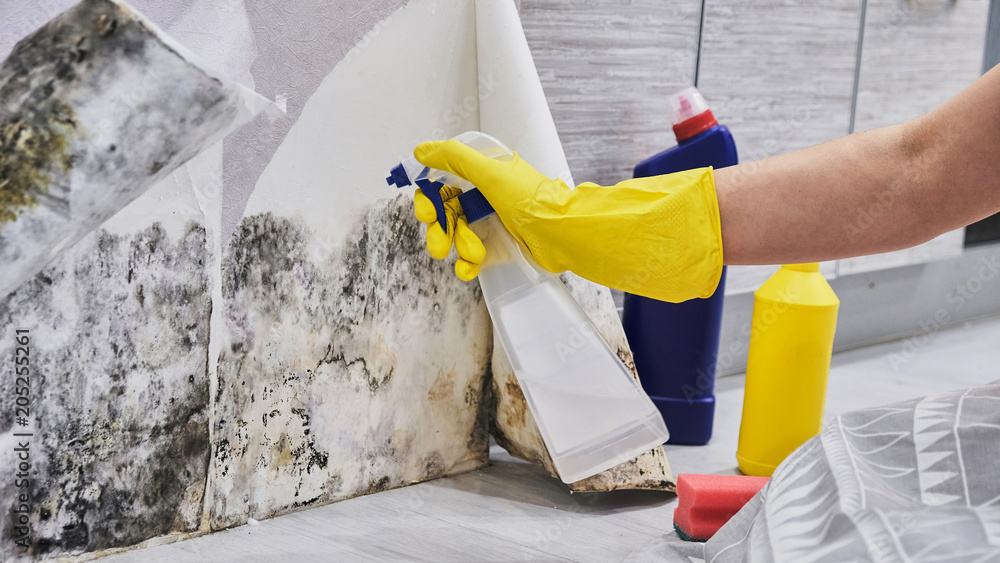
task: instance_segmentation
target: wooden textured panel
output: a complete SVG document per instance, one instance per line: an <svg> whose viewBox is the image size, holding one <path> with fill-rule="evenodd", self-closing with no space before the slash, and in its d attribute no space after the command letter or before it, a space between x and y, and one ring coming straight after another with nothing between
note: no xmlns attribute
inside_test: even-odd
<svg viewBox="0 0 1000 563"><path fill-rule="evenodd" d="M631 177L633 167L641 160L675 144L670 121L668 98L669 94L693 84L700 1L687 0L664 3L653 0L615 1L582 0L571 4L554 0L522 0L520 18L575 180L609 184Z"/></svg>
<svg viewBox="0 0 1000 563"><path fill-rule="evenodd" d="M988 0L929 1L869 0L861 67L855 129L859 131L899 123L931 111L970 84L979 76L983 59L989 4ZM960 229L911 249L841 261L840 274L846 274L909 264L957 255L962 251L963 233Z"/></svg>
<svg viewBox="0 0 1000 563"><path fill-rule="evenodd" d="M726 124L733 133L742 162L753 161L814 145L848 133L860 11L858 0L815 1L765 0L757 1L707 0L699 86L720 122ZM776 268L768 266L742 266L729 268L727 293L749 291L760 285Z"/></svg>

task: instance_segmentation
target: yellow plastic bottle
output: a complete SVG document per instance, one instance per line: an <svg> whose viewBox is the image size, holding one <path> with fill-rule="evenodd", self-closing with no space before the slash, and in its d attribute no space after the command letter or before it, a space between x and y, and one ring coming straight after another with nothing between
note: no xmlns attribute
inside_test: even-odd
<svg viewBox="0 0 1000 563"><path fill-rule="evenodd" d="M785 265L756 291L749 350L745 395L737 454L738 465L744 474L758 476L771 476L775 468L797 447L820 432L839 303L837 296L819 272L819 263Z"/></svg>

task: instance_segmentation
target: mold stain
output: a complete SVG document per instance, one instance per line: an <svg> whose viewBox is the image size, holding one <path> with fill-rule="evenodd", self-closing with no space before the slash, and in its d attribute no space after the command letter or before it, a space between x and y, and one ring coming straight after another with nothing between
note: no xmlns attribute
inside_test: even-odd
<svg viewBox="0 0 1000 563"><path fill-rule="evenodd" d="M69 216L68 191L79 188L116 188L124 195L135 197L141 186L198 153L200 127L229 122L238 112L231 99L235 94L224 91L219 80L192 69L188 61L163 41L126 4L110 0L83 0L17 43L8 57L0 63L0 227L16 221L23 212L41 207ZM169 90L156 84L178 79L191 102L178 108ZM115 96L112 86L124 84L137 73L143 74L142 84L126 96ZM69 184L72 170L78 171L81 183ZM109 123L115 144L104 143ZM153 137L142 133L150 126L159 132ZM133 181L132 192L125 189L122 179ZM93 178L103 179L114 178L105 185ZM98 124L86 116L101 117Z"/></svg>
<svg viewBox="0 0 1000 563"><path fill-rule="evenodd" d="M44 424L32 442L32 558L132 545L171 532L195 530L199 527L209 459L208 420L208 343L211 303L205 228L192 222L178 238L171 237L158 224L126 236L96 231L0 303L0 328L29 328L39 341L32 349L32 362L40 376L31 414ZM15 545L10 513L0 513L0 560L22 551ZM17 498L12 482L0 484L0 496ZM13 413L1 412L0 430L10 431ZM13 381L0 380L0 393L13 393ZM0 354L14 353L0 342ZM12 463L6 455L0 451L0 462ZM143 287L144 300L137 296L137 287Z"/></svg>
<svg viewBox="0 0 1000 563"><path fill-rule="evenodd" d="M509 396L510 400L508 415L513 423L519 427L523 427L526 422L527 405L526 400L520 387L516 380L507 380L503 387L504 392Z"/></svg>
<svg viewBox="0 0 1000 563"><path fill-rule="evenodd" d="M31 111L32 115L19 115L0 122L0 225L16 221L20 212L38 207L39 201L50 193L52 183L67 178L72 167L72 157L69 146L75 132L74 112L70 106L55 102L46 104L52 108L47 111L40 109Z"/></svg>
<svg viewBox="0 0 1000 563"><path fill-rule="evenodd" d="M316 241L306 225L268 212L243 218L223 259L223 294L230 345L220 354L217 414L217 477L247 493L241 504L230 495L213 497L212 526L222 528L241 523L243 513L272 516L308 502L328 502L439 476L459 465L470 468L487 461L487 420L479 414L485 373L471 374L433 366L436 376L412 372L418 347L465 338L471 323L482 323L476 330L488 341L488 323L477 286L453 279L450 263L432 260L424 249L422 229L412 214L412 202L403 196L361 211L353 233L340 247L328 249L322 259L314 259ZM289 440L290 456L265 455L263 467L256 464L262 453L282 451L281 439ZM444 432L457 434L459 446L439 440L435 424ZM223 420L246 421L242 432ZM427 420L417 428L408 421L416 416ZM367 414L370 407L384 413L376 419ZM485 371L488 349L479 349ZM422 389L421 395L405 396L408 389Z"/></svg>
<svg viewBox="0 0 1000 563"><path fill-rule="evenodd" d="M66 184L73 165L72 143L78 136L77 118L74 109L59 99L59 89L80 80L81 70L90 66L94 35L103 36L111 35L118 27L115 15L121 15L121 7L102 0L90 0L74 9L72 15L63 14L18 43L0 68L0 100L19 100L11 106L18 109L0 114L0 225L16 221L21 212L35 208L43 202L66 205L61 197L53 197L52 186ZM115 27L109 30L93 28L94 18L115 22Z"/></svg>
<svg viewBox="0 0 1000 563"><path fill-rule="evenodd" d="M289 465L293 461L292 450L287 435L282 435L277 444L275 450L272 465L280 467Z"/></svg>
<svg viewBox="0 0 1000 563"><path fill-rule="evenodd" d="M455 389L456 372L441 373L435 380L427 394L427 399L429 403L449 400Z"/></svg>

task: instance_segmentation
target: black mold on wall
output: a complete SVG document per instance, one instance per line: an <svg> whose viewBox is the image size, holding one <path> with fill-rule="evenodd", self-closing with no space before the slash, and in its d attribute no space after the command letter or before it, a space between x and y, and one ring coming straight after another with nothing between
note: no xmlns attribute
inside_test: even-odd
<svg viewBox="0 0 1000 563"><path fill-rule="evenodd" d="M207 408L209 393L207 370L209 326L211 307L205 230L192 222L180 238L173 240L159 224L126 237L98 230L0 303L0 357L13 357L14 331L29 328L32 401L30 426L31 478L30 551L14 544L19 536L13 526L13 506L6 501L0 515L0 553L3 560L82 552L129 545L172 532L196 530L200 524L209 457ZM0 409L0 432L25 431L15 421L12 407ZM12 478L0 480L0 499L15 499L20 492ZM0 396L14 397L13 377L0 378ZM2 468L17 466L11 452L0 452Z"/></svg>
<svg viewBox="0 0 1000 563"><path fill-rule="evenodd" d="M168 163L193 156L193 149L173 132L166 135L162 129L153 139L181 141L176 145L164 145L154 154L145 154L138 136L122 147L105 146L93 131L79 131L74 105L89 92L97 98L103 85L117 73L132 72L137 68L146 70L145 87L153 90L170 77L157 75L161 71L152 62L164 46L137 16L126 8L107 0L86 0L62 14L18 43L0 68L0 179L0 225L14 221L22 210L44 204L66 213L69 209L66 195L70 170L77 164L83 163L90 174L105 174L109 178L134 165L133 159L147 159L138 166L147 176L157 176ZM161 100L145 89L142 100L134 95L108 108L108 117L125 133L162 127ZM169 126L183 128L189 120L208 120L207 115L198 115L197 111L233 113L226 105L226 96L216 88L193 89L196 102L188 104L186 109L194 113L177 112ZM78 154L71 154L70 146L78 137L91 145L77 147ZM206 76L205 83L220 84ZM130 61L135 67L125 65L122 61Z"/></svg>
<svg viewBox="0 0 1000 563"><path fill-rule="evenodd" d="M50 195L49 188L55 178L61 179L67 176L72 163L68 140L74 133L73 109L57 102L49 112L33 111L31 116L8 116L0 121L0 178L4 178L0 185L0 224L15 221L21 210L36 207L40 199Z"/></svg>
<svg viewBox="0 0 1000 563"><path fill-rule="evenodd" d="M223 263L223 290L230 341L220 357L216 428L216 463L219 476L234 479L267 471L296 486L292 503L250 486L245 495L219 493L213 500L212 525L215 529L241 524L249 517L269 517L305 504L327 502L407 484L396 475L381 473L381 468L395 460L424 459L425 479L440 476L449 469L440 452L412 451L410 444L393 442L393 428L374 428L368 444L360 452L328 451L318 444L331 442L318 438L309 425L313 416L328 418L326 432L337 432L335 424L357 425L336 412L313 412L317 371L342 380L354 393L343 398L345 409L362 409L358 398L367 396L376 402L395 385L396 361L372 353L373 334L387 323L413 323L412 309L426 306L433 314L421 315L413 334L443 332L442 317L433 313L443 307L462 307L472 310L482 306L478 284L465 284L454 279L451 262L431 260L424 247L424 236L409 199L401 196L383 205L367 210L341 248L320 250L327 258L319 264L309 257L318 240L299 222L267 213L244 218L236 230ZM272 329L294 340L310 334L327 335L312 358L284 357L271 344L275 336ZM485 462L487 454L487 418L482 414L469 430L468 446ZM369 476L360 488L347 490L338 468L346 463L363 464ZM485 390L480 377L464 392L468 408L477 413ZM412 398L419 408L433 410L437 395ZM323 482L319 496L299 494L306 483ZM453 409L449 393L441 393L442 408ZM261 434L279 429L282 437L268 441ZM258 358L256 350L267 350Z"/></svg>

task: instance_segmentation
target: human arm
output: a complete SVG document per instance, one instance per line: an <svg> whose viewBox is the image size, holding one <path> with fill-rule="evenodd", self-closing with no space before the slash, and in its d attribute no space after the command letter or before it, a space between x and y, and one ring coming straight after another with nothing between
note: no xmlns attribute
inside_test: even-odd
<svg viewBox="0 0 1000 563"><path fill-rule="evenodd" d="M492 161L454 141L424 143L414 154L425 165L451 172L478 185L507 227L541 265L551 271L570 270L597 283L666 301L679 301L713 294L723 264L765 264L810 262L889 251L915 245L1000 210L1000 69L993 70L946 104L927 115L900 125L856 134L800 151L710 172L706 169L628 180L607 188L585 183L572 190L560 182L544 177L519 158L509 164ZM434 239L442 246L431 254L445 256L451 245L450 233Z"/></svg>
<svg viewBox="0 0 1000 563"><path fill-rule="evenodd" d="M769 264L811 262L891 251L911 247L1000 211L1000 69L999 65L938 109L904 124L858 133L803 150L715 171L725 264Z"/></svg>

